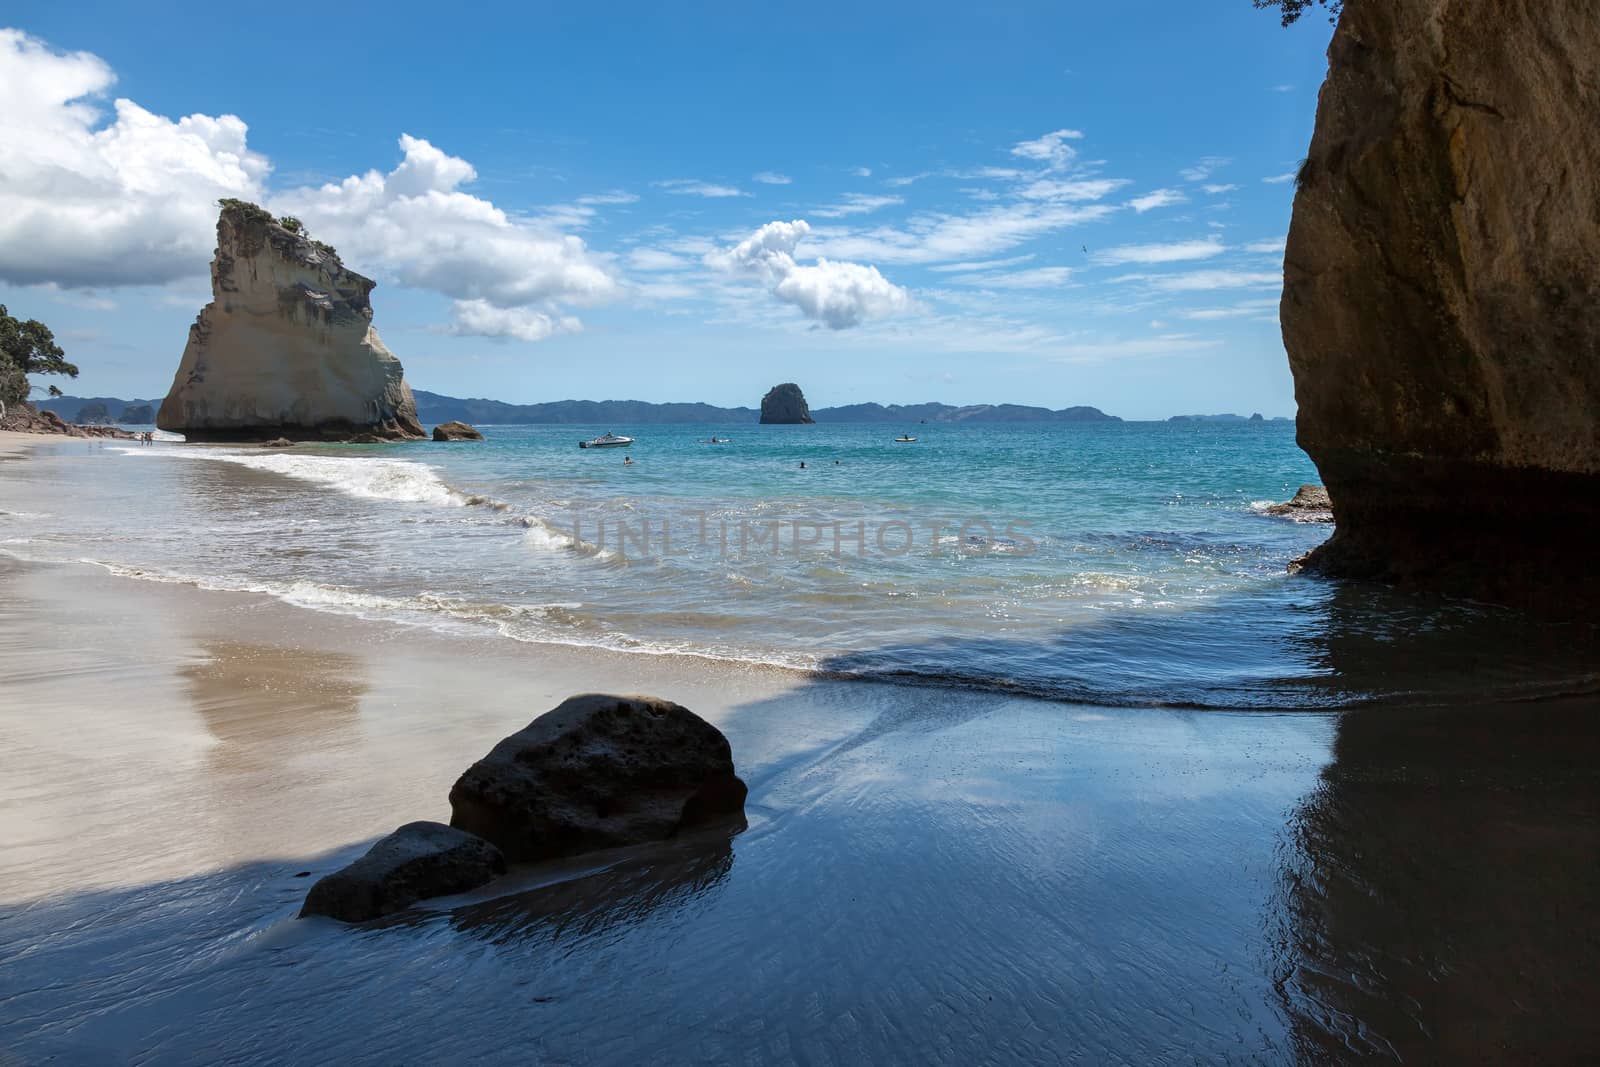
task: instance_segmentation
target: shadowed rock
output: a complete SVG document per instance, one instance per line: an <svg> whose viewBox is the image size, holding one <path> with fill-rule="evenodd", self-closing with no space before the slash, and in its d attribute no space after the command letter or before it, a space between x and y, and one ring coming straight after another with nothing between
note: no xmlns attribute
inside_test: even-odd
<svg viewBox="0 0 1600 1067"><path fill-rule="evenodd" d="M1298 441L1317 464L1338 516L1337 533L1306 560L1310 569L1332 575L1377 578L1508 602L1559 606L1600 597L1600 571L1589 562L1600 502L1600 128L1600 11L1593 0L1482 0L1468 8L1441 0L1350 0L1333 39L1312 142L1301 172L1287 245L1281 319L1299 406Z"/></svg>
<svg viewBox="0 0 1600 1067"><path fill-rule="evenodd" d="M793 383L784 383L774 387L762 398L759 423L764 424L813 424L814 420L800 387Z"/></svg>
<svg viewBox="0 0 1600 1067"><path fill-rule="evenodd" d="M423 899L463 892L481 886L506 870L503 856L492 844L463 831L437 823L422 821L405 825L375 844L366 854L352 864L316 882L308 894L299 916L323 915L347 922L360 922L397 912Z"/></svg>
<svg viewBox="0 0 1600 1067"><path fill-rule="evenodd" d="M483 441L483 435L472 426L464 422L452 420L436 425L431 435L434 441Z"/></svg>
<svg viewBox="0 0 1600 1067"><path fill-rule="evenodd" d="M572 697L499 744L463 774L451 791L452 825L494 842L511 860L534 861L673 837L683 830L725 820L742 820L746 786L735 774L729 743L719 730L680 705L652 697L589 694Z"/></svg>

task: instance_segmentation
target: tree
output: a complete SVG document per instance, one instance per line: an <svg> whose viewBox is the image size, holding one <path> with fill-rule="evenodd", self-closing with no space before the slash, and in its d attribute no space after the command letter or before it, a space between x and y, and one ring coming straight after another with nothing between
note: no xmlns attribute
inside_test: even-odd
<svg viewBox="0 0 1600 1067"><path fill-rule="evenodd" d="M302 223L298 218L288 215L279 218L278 222L280 226L292 233L300 234L304 228Z"/></svg>
<svg viewBox="0 0 1600 1067"><path fill-rule="evenodd" d="M1309 9L1319 6L1327 9L1329 23L1336 23L1342 9L1344 0L1252 0L1255 9L1277 8L1281 11L1282 25L1288 26L1299 20Z"/></svg>
<svg viewBox="0 0 1600 1067"><path fill-rule="evenodd" d="M8 403L18 403L25 399L29 391L27 374L62 374L74 378L80 373L77 366L65 360L63 350L56 344L49 328L36 320L23 321L11 316L5 305L0 304L0 399Z"/></svg>
<svg viewBox="0 0 1600 1067"><path fill-rule="evenodd" d="M95 401L81 406L77 414L77 420L83 423L97 424L110 422L111 418L108 408L103 402Z"/></svg>

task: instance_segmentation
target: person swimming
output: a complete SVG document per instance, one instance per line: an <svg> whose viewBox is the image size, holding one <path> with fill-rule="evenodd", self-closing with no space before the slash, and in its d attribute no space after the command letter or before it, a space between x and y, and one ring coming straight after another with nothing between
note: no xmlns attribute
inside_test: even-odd
<svg viewBox="0 0 1600 1067"><path fill-rule="evenodd" d="M627 466L634 465L634 461L631 459L631 455L626 455L624 459L624 465Z"/></svg>
<svg viewBox="0 0 1600 1067"><path fill-rule="evenodd" d="M799 465L799 469L806 469L806 464L804 461L800 461Z"/></svg>

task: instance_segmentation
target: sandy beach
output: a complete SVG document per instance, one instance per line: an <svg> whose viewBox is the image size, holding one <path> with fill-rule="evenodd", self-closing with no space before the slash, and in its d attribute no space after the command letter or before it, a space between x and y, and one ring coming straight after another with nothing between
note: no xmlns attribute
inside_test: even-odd
<svg viewBox="0 0 1600 1067"><path fill-rule="evenodd" d="M1288 1061L1433 1052L1455 1060L1490 1060L1519 1047L1569 1054L1597 1040L1591 1013L1600 863L1591 699L1502 707L1255 713L1097 707L951 689L818 679L779 669L481 639L306 611L267 596L129 579L90 565L28 563L0 555L0 1045L27 1062L515 1061L666 1062ZM467 897L441 899L365 929L294 919L306 887L403 821L447 818L451 781L495 742L574 692L647 692L682 702L725 730L750 789L748 830L530 868Z"/></svg>

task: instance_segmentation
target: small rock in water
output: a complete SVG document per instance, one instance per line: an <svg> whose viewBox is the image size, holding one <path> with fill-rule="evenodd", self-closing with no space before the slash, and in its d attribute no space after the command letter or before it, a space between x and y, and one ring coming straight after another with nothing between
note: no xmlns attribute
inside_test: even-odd
<svg viewBox="0 0 1600 1067"><path fill-rule="evenodd" d="M432 435L433 441L483 441L483 435L472 426L460 421L452 420L435 426Z"/></svg>
<svg viewBox="0 0 1600 1067"><path fill-rule="evenodd" d="M1294 497L1289 502L1272 505L1265 509L1266 514L1293 518L1301 522L1334 522L1331 502L1328 492L1322 485L1301 485Z"/></svg>
<svg viewBox="0 0 1600 1067"><path fill-rule="evenodd" d="M728 740L718 729L680 705L653 697L588 694L571 698L503 741L464 773L451 790L452 825L492 841L513 860L534 861L663 839L695 827L724 820L742 821L747 786L736 776Z"/></svg>
<svg viewBox="0 0 1600 1067"><path fill-rule="evenodd" d="M293 447L294 442L287 438L280 437L262 443L260 447L265 448L282 448Z"/></svg>
<svg viewBox="0 0 1600 1067"><path fill-rule="evenodd" d="M356 862L314 883L299 916L321 915L347 922L359 922L398 912L422 899L463 892L485 884L506 870L504 856L491 844L462 830L432 822L420 821L405 825L381 840Z"/></svg>

